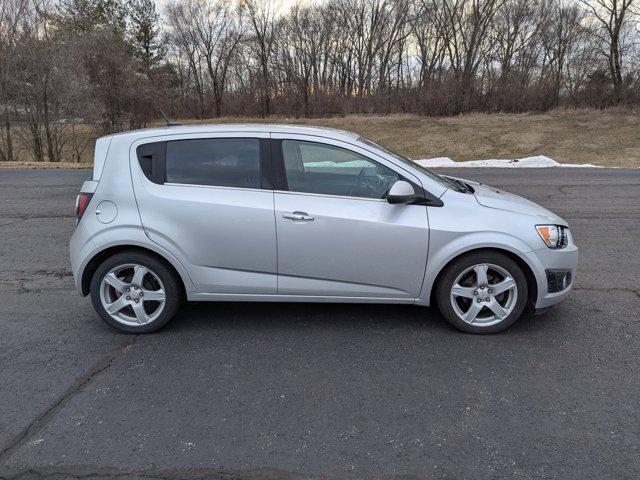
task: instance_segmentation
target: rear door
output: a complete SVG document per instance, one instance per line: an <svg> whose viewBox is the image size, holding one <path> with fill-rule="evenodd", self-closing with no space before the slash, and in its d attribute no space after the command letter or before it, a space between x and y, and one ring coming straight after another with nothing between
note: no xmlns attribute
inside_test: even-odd
<svg viewBox="0 0 640 480"><path fill-rule="evenodd" d="M170 137L135 142L132 149L132 177L143 226L148 237L174 254L184 263L197 287L203 292L221 294L275 294L277 290L276 236L273 206L273 193L268 178L268 134L225 133L219 135Z"/></svg>
<svg viewBox="0 0 640 480"><path fill-rule="evenodd" d="M406 172L356 146L318 137L272 134L274 140L274 172L280 166L282 178L274 196L278 244L278 294L312 296L415 299L420 292L426 265L428 245L428 224L426 207L422 205L391 205L386 200L386 194L393 183L400 178L419 184L418 179Z"/></svg>

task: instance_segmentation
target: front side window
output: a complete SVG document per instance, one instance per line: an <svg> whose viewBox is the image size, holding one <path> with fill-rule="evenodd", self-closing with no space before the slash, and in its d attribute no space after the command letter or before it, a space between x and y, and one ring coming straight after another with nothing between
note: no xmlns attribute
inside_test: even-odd
<svg viewBox="0 0 640 480"><path fill-rule="evenodd" d="M350 150L330 145L304 141L292 140L282 140L282 147L283 157L288 186L290 191L378 199L384 199L394 182L400 177L392 170Z"/></svg>
<svg viewBox="0 0 640 480"><path fill-rule="evenodd" d="M259 140L255 138L216 138L210 139L179 140L167 142L166 151L166 181L170 183L176 183L225 187L260 188L260 153Z"/></svg>

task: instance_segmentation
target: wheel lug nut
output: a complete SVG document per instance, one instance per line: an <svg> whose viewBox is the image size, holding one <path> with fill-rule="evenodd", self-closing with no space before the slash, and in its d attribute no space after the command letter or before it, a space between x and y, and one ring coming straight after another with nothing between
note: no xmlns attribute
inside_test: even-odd
<svg viewBox="0 0 640 480"><path fill-rule="evenodd" d="M128 286L126 289L127 293L128 292L131 290Z"/></svg>
<svg viewBox="0 0 640 480"><path fill-rule="evenodd" d="M478 304L479 303L482 301L479 297L477 300Z"/></svg>
<svg viewBox="0 0 640 480"><path fill-rule="evenodd" d="M489 294L492 294L493 292L490 288L488 291Z"/></svg>
<svg viewBox="0 0 640 480"><path fill-rule="evenodd" d="M136 286L134 286L134 290L138 290L138 287Z"/></svg>
<svg viewBox="0 0 640 480"><path fill-rule="evenodd" d="M478 291L476 289L473 293L474 295L478 295Z"/></svg>
<svg viewBox="0 0 640 480"><path fill-rule="evenodd" d="M139 299L135 299L135 303L139 303Z"/></svg>
<svg viewBox="0 0 640 480"><path fill-rule="evenodd" d="M140 292L139 295L141 298L143 296L143 292Z"/></svg>
<svg viewBox="0 0 640 480"><path fill-rule="evenodd" d="M129 296L126 297L127 300L131 300L131 297Z"/></svg>

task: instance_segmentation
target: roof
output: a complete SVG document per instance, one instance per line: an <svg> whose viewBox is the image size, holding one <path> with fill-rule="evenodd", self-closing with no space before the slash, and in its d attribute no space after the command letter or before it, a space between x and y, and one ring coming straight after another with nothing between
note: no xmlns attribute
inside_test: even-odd
<svg viewBox="0 0 640 480"><path fill-rule="evenodd" d="M360 135L348 131L319 126L313 126L289 124L233 123L226 124L200 124L168 126L127 131L113 134L109 136L130 136L136 138L143 138L148 136L202 133L237 132L270 133L284 133L313 135L345 140L356 140Z"/></svg>

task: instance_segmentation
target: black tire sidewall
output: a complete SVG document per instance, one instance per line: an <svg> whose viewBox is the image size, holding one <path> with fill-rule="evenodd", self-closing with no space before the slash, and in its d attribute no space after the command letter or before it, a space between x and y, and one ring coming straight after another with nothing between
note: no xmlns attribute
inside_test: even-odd
<svg viewBox="0 0 640 480"><path fill-rule="evenodd" d="M105 322L117 330L125 333L140 334L155 332L167 324L179 309L182 302L182 291L176 275L162 262L150 255L140 252L120 252L105 260L95 271L91 281L90 292L91 300L96 311ZM100 286L105 275L113 268L128 263L140 264L152 270L162 281L166 295L164 309L158 318L147 324L138 326L125 325L113 319L106 311L100 299Z"/></svg>
<svg viewBox="0 0 640 480"><path fill-rule="evenodd" d="M463 256L453 261L445 270L439 278L436 288L436 298L438 307L441 313L450 324L456 328L467 333L482 334L498 333L507 329L520 318L528 302L528 291L526 278L522 270L513 259L503 253L492 251L478 251ZM496 324L484 327L469 324L460 319L455 312L450 301L450 294L453 283L459 274L468 268L479 263L489 263L497 265L507 270L516 283L518 295L514 309L504 320Z"/></svg>

